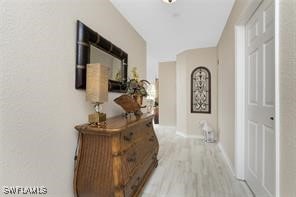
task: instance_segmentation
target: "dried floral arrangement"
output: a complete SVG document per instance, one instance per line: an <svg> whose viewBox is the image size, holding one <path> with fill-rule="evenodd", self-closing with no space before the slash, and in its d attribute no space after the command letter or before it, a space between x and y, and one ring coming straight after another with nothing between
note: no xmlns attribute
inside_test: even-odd
<svg viewBox="0 0 296 197"><path fill-rule="evenodd" d="M127 80L127 94L128 94L135 97L140 96L140 97L144 97L148 96L147 90L147 86L150 85L150 82L146 80L139 80L139 73L138 75L136 67L134 67L131 72L131 78L128 82Z"/></svg>

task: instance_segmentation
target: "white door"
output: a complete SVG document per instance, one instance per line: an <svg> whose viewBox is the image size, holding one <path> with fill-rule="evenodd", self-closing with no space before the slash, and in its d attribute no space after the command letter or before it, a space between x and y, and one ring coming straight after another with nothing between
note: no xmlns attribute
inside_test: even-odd
<svg viewBox="0 0 296 197"><path fill-rule="evenodd" d="M247 42L246 45L246 82L247 86L246 91L247 98L246 99L246 113L245 158L245 179L257 197L275 196L275 130L274 126L275 102L275 66L274 31L274 5L273 0L264 0L247 24L246 29Z"/></svg>

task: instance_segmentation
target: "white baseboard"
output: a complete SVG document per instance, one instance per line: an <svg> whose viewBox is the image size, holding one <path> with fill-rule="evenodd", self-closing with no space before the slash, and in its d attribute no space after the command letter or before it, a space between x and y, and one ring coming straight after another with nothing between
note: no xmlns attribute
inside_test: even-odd
<svg viewBox="0 0 296 197"><path fill-rule="evenodd" d="M231 172L234 177L235 177L235 172L231 161L225 151L221 143L219 141L218 146L219 148L225 161Z"/></svg>
<svg viewBox="0 0 296 197"><path fill-rule="evenodd" d="M197 135L187 134L184 132L176 130L176 127L174 126L158 125L154 125L155 128L160 129L169 129L176 132L175 133L175 134L182 137L187 138L199 139L203 139L205 138L201 135Z"/></svg>
<svg viewBox="0 0 296 197"><path fill-rule="evenodd" d="M153 126L155 126L155 128L163 129L167 129L176 130L176 127L175 126L171 126L161 125L158 124Z"/></svg>
<svg viewBox="0 0 296 197"><path fill-rule="evenodd" d="M176 129L176 135L186 138L187 136L187 135L180 131L177 131Z"/></svg>
<svg viewBox="0 0 296 197"><path fill-rule="evenodd" d="M176 131L176 135L186 138L202 139L204 139L204 137L200 135L196 135L186 134L185 133L180 131Z"/></svg>

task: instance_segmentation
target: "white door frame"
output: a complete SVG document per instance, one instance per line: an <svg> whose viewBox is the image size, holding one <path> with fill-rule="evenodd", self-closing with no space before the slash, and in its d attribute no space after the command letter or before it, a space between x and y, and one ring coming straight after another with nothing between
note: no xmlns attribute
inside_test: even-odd
<svg viewBox="0 0 296 197"><path fill-rule="evenodd" d="M245 180L245 176L245 134L245 119L246 111L245 107L246 97L245 88L246 90L245 67L245 62L246 50L245 46L246 40L246 32L245 27L248 21L264 0L255 0L250 2L246 9L239 18L238 22L235 26L235 165L235 175L237 179ZM278 29L279 25L278 18L279 14L278 10L279 0L275 0L275 66L275 115L276 155L276 187L275 189L276 193L276 197L279 197L279 157L280 159L279 150L279 95L279 81L278 46Z"/></svg>

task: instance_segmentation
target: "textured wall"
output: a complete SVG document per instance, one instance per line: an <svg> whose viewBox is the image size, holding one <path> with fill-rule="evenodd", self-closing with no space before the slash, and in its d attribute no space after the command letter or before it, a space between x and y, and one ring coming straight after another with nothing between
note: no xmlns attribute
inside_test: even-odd
<svg viewBox="0 0 296 197"><path fill-rule="evenodd" d="M50 196L73 196L72 188L73 174L73 161L77 135L74 126L87 121L87 115L92 111L92 106L85 101L85 91L74 89L75 72L76 20L79 19L121 48L129 54L130 67L137 66L142 77L146 77L146 43L112 5L108 0L47 0L43 1L29 0L0 0L0 7L0 97L0 185L18 185L23 186L42 185L47 186ZM109 96L109 102L103 107L109 116L121 113L121 109L114 104L113 99L119 95L112 92Z"/></svg>
<svg viewBox="0 0 296 197"><path fill-rule="evenodd" d="M227 155L231 161L233 166L234 162L234 143L235 111L235 30L235 26L238 21L240 16L248 6L247 6L251 0L237 0L234 5L217 47L219 63L218 67L219 71L219 77L218 81L219 87L218 103L219 107L218 123L218 128L220 136L220 142Z"/></svg>
<svg viewBox="0 0 296 197"><path fill-rule="evenodd" d="M186 94L186 84L186 77L185 79L186 73L186 63L186 56L184 55L179 54L177 55L176 68L176 105L177 103L176 110L176 128L178 132L180 132L187 133L187 129L186 116L187 112L186 105L187 100L191 98Z"/></svg>
<svg viewBox="0 0 296 197"><path fill-rule="evenodd" d="M218 95L217 82L217 58L216 47L209 48L195 49L185 51L177 55L177 80L177 108L182 112L182 116L177 113L177 130L186 134L200 136L202 134L199 123L202 120L207 120L212 127L217 130L218 107L217 104ZM194 69L199 66L203 66L208 68L211 73L211 101L212 105L211 114L191 113L191 74Z"/></svg>
<svg viewBox="0 0 296 197"><path fill-rule="evenodd" d="M159 124L163 126L171 126L175 127L176 125L176 62L160 62L159 65L159 118Z"/></svg>
<svg viewBox="0 0 296 197"><path fill-rule="evenodd" d="M154 83L156 78L158 78L158 70L159 70L158 68L159 62L157 58L153 57L151 47L150 48L148 44L147 47L147 66L146 70L147 76L147 80L148 80L153 83Z"/></svg>
<svg viewBox="0 0 296 197"><path fill-rule="evenodd" d="M282 197L296 197L296 120L296 50L296 0L281 0L279 9L280 13L279 25L280 31L279 45L280 87L280 156L281 154L280 163L280 191Z"/></svg>

